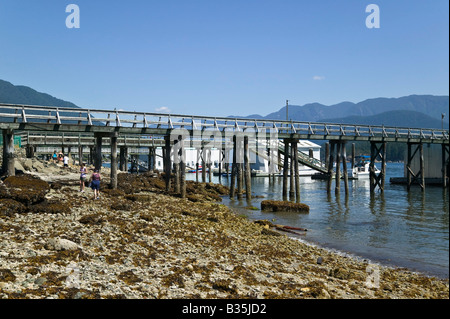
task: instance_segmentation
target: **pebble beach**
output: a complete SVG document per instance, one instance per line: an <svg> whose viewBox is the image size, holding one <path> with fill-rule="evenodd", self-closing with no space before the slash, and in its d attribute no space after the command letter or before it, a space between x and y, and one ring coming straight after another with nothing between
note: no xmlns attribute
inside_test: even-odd
<svg viewBox="0 0 450 319"><path fill-rule="evenodd" d="M296 240L262 221L255 223L237 214L221 203L221 196L226 196L228 189L224 186L188 181L186 200L171 192L166 193L161 175L152 173L136 174L119 173L117 190L108 189L109 169L101 169L103 178L100 199L94 200L90 188L80 193L78 167L63 168L55 164L39 160L18 158L16 168L23 173L0 182L0 299L271 299L449 299L449 281L430 277L401 268L391 268L337 253Z"/></svg>

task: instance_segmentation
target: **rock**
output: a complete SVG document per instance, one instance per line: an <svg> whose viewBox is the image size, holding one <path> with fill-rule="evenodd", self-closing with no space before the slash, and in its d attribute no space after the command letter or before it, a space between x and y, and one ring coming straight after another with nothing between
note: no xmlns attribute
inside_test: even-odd
<svg viewBox="0 0 450 319"><path fill-rule="evenodd" d="M43 285L47 280L47 279L43 277L41 277L37 278L34 282L34 284L38 285L39 286Z"/></svg>
<svg viewBox="0 0 450 319"><path fill-rule="evenodd" d="M21 213L25 212L25 206L21 203L11 199L6 198L5 198L0 199L0 216L12 216L16 213Z"/></svg>
<svg viewBox="0 0 450 319"><path fill-rule="evenodd" d="M45 169L44 165L39 161L38 160L34 160L33 162L32 160L32 168L36 170L38 172L43 172Z"/></svg>
<svg viewBox="0 0 450 319"><path fill-rule="evenodd" d="M317 264L321 265L323 262L323 257L318 257L317 260Z"/></svg>
<svg viewBox="0 0 450 319"><path fill-rule="evenodd" d="M31 159L25 159L22 163L22 165L25 169L27 171L33 171L33 163Z"/></svg>
<svg viewBox="0 0 450 319"><path fill-rule="evenodd" d="M50 188L48 183L38 178L34 177L30 175L22 175L18 176L10 176L4 180L3 184L0 184L0 198L9 198L17 201L25 205L31 205L35 203L41 202L45 199L45 195L49 192Z"/></svg>
<svg viewBox="0 0 450 319"><path fill-rule="evenodd" d="M261 202L261 210L266 211L270 211L275 212L279 211L288 212L309 213L309 206L305 204L301 203L297 203L285 201L283 201L265 200Z"/></svg>
<svg viewBox="0 0 450 319"><path fill-rule="evenodd" d="M21 165L20 161L14 161L14 167L16 171L26 172L24 171L26 171L22 164Z"/></svg>
<svg viewBox="0 0 450 319"><path fill-rule="evenodd" d="M62 250L70 250L68 251L81 249L81 246L69 240L60 238L50 238L47 242L45 246L46 249L51 250L61 251Z"/></svg>

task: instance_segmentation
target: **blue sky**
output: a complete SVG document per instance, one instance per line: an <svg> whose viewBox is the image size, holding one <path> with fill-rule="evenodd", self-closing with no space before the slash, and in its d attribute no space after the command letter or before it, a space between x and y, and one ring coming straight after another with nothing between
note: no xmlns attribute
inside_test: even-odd
<svg viewBox="0 0 450 319"><path fill-rule="evenodd" d="M173 113L226 116L232 115L268 114L284 106L286 98L296 105L317 102L328 105L345 101L357 102L374 97L398 97L413 94L449 95L449 4L447 0L421 1L387 0L318 0L314 1L286 0L159 0L106 1L102 0L0 0L0 78L16 85L24 85L87 108L120 109L151 112L164 109ZM366 6L373 3L380 7L380 29L366 28ZM66 6L72 3L80 7L80 29L66 28Z"/></svg>

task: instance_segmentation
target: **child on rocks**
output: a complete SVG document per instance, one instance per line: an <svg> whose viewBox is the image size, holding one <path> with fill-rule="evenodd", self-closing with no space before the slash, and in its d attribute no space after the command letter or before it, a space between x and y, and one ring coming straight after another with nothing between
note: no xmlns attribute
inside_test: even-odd
<svg viewBox="0 0 450 319"><path fill-rule="evenodd" d="M85 188L85 183L87 179L87 168L85 167L85 163L81 163L80 168L80 192L84 192Z"/></svg>
<svg viewBox="0 0 450 319"><path fill-rule="evenodd" d="M99 189L100 191L100 185L101 177L99 172L96 168L90 179L90 185L94 192L94 200L97 199L99 199L100 194Z"/></svg>

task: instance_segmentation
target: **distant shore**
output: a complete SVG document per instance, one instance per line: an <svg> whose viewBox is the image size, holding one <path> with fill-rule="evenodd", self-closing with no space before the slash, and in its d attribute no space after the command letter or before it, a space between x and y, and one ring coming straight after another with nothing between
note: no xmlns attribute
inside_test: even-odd
<svg viewBox="0 0 450 319"><path fill-rule="evenodd" d="M403 269L385 267L340 254L292 239L280 232L237 215L228 207L216 203L228 189L219 185L188 182L188 199L181 199L177 195L165 193L163 179L146 174L119 174L119 190L107 190L108 169L102 171L104 178L100 200L94 200L90 189L79 192L77 167L65 169L44 162L42 172L24 171L48 182L44 203L32 203L19 212L14 211L14 197L0 199L0 298L26 299L61 298L77 299L81 298L108 299L116 298L197 299L248 298L317 298L332 299L387 298L449 299L449 281L432 278ZM14 194L7 189L5 181L2 194ZM45 204L54 210L36 208Z"/></svg>

